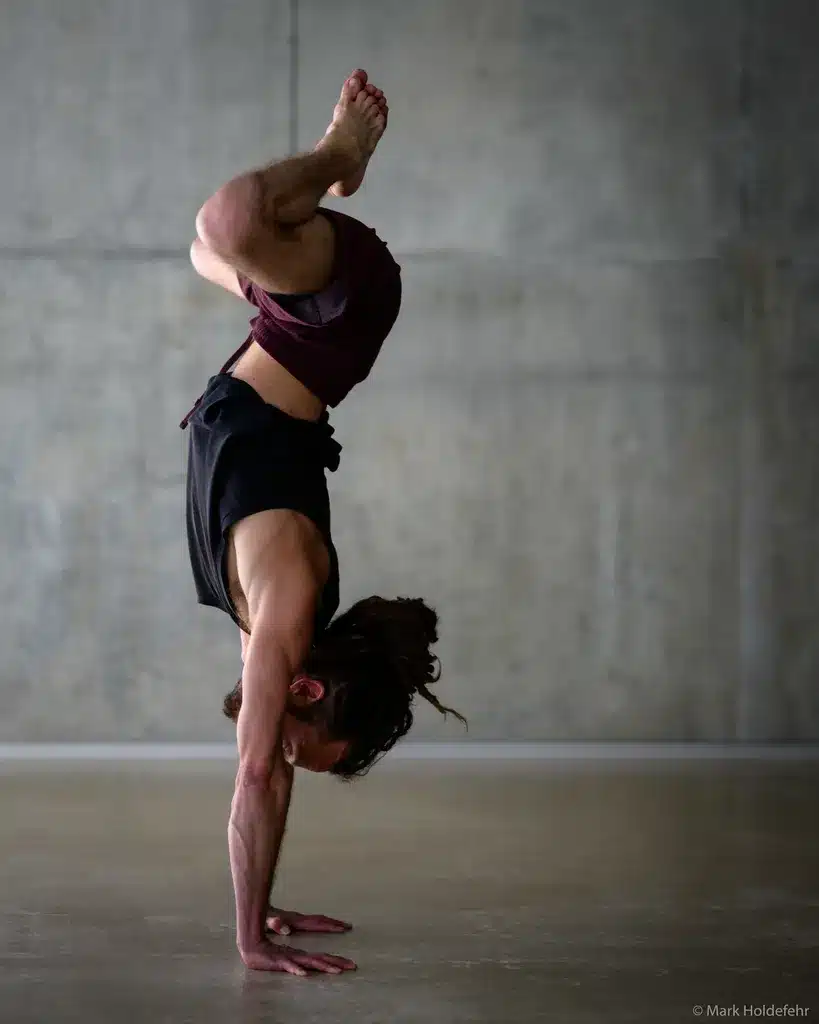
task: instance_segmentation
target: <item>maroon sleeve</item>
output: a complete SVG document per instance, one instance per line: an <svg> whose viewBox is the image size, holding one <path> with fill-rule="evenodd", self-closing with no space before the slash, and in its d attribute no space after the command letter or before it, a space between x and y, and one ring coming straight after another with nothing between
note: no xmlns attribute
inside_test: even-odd
<svg viewBox="0 0 819 1024"><path fill-rule="evenodd" d="M255 286L251 280L237 271L237 278L243 294L247 301L258 308L259 307L259 303L255 296L254 291Z"/></svg>

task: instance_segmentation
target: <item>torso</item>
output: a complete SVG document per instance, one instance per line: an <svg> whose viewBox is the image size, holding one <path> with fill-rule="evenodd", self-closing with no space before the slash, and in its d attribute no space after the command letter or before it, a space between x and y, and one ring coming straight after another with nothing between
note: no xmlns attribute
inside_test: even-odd
<svg viewBox="0 0 819 1024"><path fill-rule="evenodd" d="M250 634L252 623L248 601L240 581L237 561L236 538L242 532L269 527L271 534L288 538L285 542L291 544L295 541L307 549L307 553L316 570L317 586L322 587L329 573L329 554L324 540L316 525L300 513L284 509L276 509L260 513L242 520L232 527L227 538L226 565L230 597L238 614ZM233 376L246 382L268 403L274 405L292 417L312 421L319 420L326 405L257 344L253 342L231 370Z"/></svg>
<svg viewBox="0 0 819 1024"><path fill-rule="evenodd" d="M296 418L314 421L319 419L325 408L324 403L255 342L252 342L247 350L236 363L231 372L232 376L245 381L267 402L276 406L289 415Z"/></svg>

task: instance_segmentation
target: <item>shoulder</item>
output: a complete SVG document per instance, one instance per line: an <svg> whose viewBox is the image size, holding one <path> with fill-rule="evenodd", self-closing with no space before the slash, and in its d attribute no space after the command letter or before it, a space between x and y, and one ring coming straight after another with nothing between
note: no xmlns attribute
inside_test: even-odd
<svg viewBox="0 0 819 1024"><path fill-rule="evenodd" d="M329 554L318 528L302 513L281 509L263 511L242 519L232 529L232 544L238 581L247 601L251 622L263 604L268 610L272 604L278 608L277 617L286 608L292 609L292 615L312 617L320 594L329 573Z"/></svg>
<svg viewBox="0 0 819 1024"><path fill-rule="evenodd" d="M251 555L256 559L269 558L277 561L287 554L313 554L316 546L323 546L322 536L318 528L306 514L290 509L279 508L261 511L244 517L231 530L237 553Z"/></svg>

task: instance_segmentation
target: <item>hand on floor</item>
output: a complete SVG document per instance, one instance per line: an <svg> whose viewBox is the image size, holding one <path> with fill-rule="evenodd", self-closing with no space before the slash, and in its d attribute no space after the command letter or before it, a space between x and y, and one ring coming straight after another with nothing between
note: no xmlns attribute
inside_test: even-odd
<svg viewBox="0 0 819 1024"><path fill-rule="evenodd" d="M241 949L241 957L246 967L255 970L290 973L299 976L305 976L312 971L323 973L338 974L348 970L356 970L356 964L351 960L331 954L312 952L274 943L269 940L263 940L250 947Z"/></svg>
<svg viewBox="0 0 819 1024"><path fill-rule="evenodd" d="M348 931L352 928L351 924L322 915L307 915L270 906L266 922L267 929L277 935L288 935L295 932L308 933L340 933Z"/></svg>

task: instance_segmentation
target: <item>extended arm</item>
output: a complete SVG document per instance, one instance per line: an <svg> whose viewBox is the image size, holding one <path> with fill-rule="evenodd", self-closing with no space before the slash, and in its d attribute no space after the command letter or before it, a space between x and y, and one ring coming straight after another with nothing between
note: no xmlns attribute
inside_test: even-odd
<svg viewBox="0 0 819 1024"><path fill-rule="evenodd" d="M236 899L237 945L245 964L251 968L305 975L309 969L335 973L355 966L349 961L324 954L306 952L272 942L266 935L270 890L285 826L293 774L281 750L282 727L290 686L310 647L317 597L324 574L296 518L283 516L277 509L247 517L236 526L234 536L239 581L246 597L252 632L245 645L242 681L242 703L237 722L239 764L228 829L229 852Z"/></svg>
<svg viewBox="0 0 819 1024"><path fill-rule="evenodd" d="M267 951L265 928L271 884L283 833L292 782L292 768L286 763L281 746L281 731L290 685L310 647L319 582L309 554L289 523L285 527L276 512L264 512L238 523L234 536L239 581L246 596L252 630L243 650L242 703L237 722L239 765L228 830L230 858L236 899L237 944L247 964L254 953Z"/></svg>
<svg viewBox="0 0 819 1024"><path fill-rule="evenodd" d="M318 914L304 914L289 910L285 910L271 903L268 909L266 927L268 931L278 935L289 935L294 932L323 933L342 933L350 930L352 925L344 921ZM285 831L292 790L292 773L285 798L277 804L275 834L279 836L280 850ZM250 636L240 629L241 649L241 658L244 665ZM275 885L275 867L279 857L277 853L274 857L274 887Z"/></svg>

